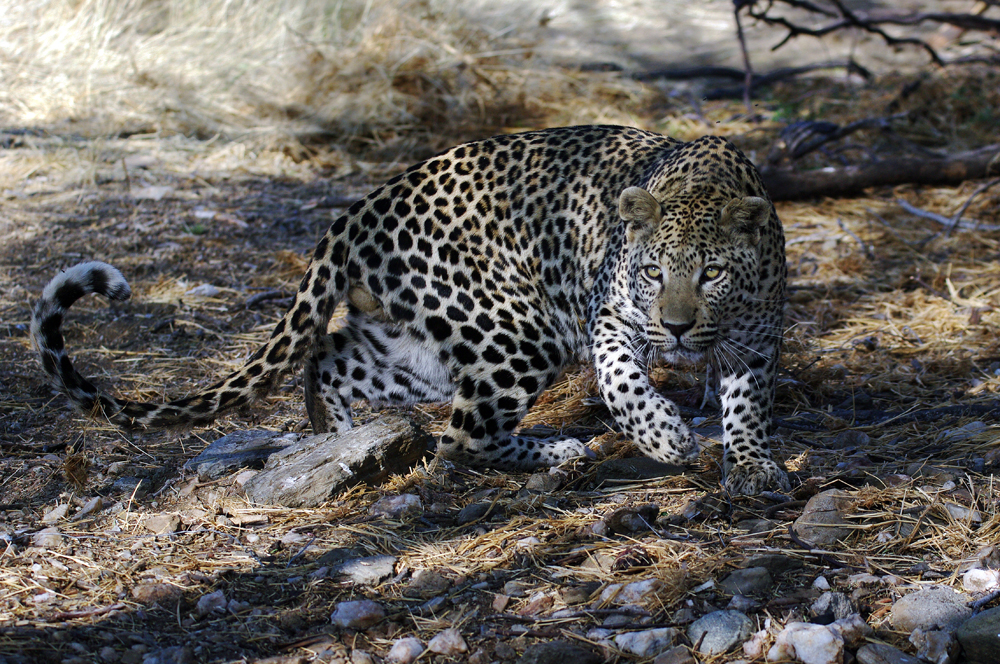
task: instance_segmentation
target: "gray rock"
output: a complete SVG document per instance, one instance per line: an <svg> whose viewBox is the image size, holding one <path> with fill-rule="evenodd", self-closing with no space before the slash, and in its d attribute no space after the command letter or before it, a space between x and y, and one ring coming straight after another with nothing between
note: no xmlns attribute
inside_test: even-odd
<svg viewBox="0 0 1000 664"><path fill-rule="evenodd" d="M923 589L907 595L896 602L890 612L889 621L892 626L901 631L910 632L918 628L926 631L938 629L952 632L972 615L972 609L966 606L967 597L950 588L941 586Z"/></svg>
<svg viewBox="0 0 1000 664"><path fill-rule="evenodd" d="M858 664L922 664L918 658L907 654L893 647L883 644L871 643L861 647L857 652L856 657Z"/></svg>
<svg viewBox="0 0 1000 664"><path fill-rule="evenodd" d="M793 569L801 569L804 565L802 560L778 553L763 553L752 556L748 559L744 567L748 568L753 567L763 567L767 569L773 577Z"/></svg>
<svg viewBox="0 0 1000 664"><path fill-rule="evenodd" d="M452 587L452 580L446 576L435 570L429 569L420 569L415 572L410 582L403 590L404 596L426 599L438 596Z"/></svg>
<svg viewBox="0 0 1000 664"><path fill-rule="evenodd" d="M426 451L430 438L413 420L395 415L389 415L341 434L326 434L307 437L270 456L263 470L248 481L244 487L250 499L259 503L283 505L289 507L316 507L344 490L361 482L378 483L393 474L406 472Z"/></svg>
<svg viewBox="0 0 1000 664"><path fill-rule="evenodd" d="M497 511L492 502L483 501L472 503L461 509L456 516L456 524L463 525L483 519Z"/></svg>
<svg viewBox="0 0 1000 664"><path fill-rule="evenodd" d="M255 429L237 431L222 437L213 442L200 453L185 464L185 469L196 472L202 481L216 479L242 468L262 469L267 459L273 454L297 442L307 436L303 434Z"/></svg>
<svg viewBox="0 0 1000 664"><path fill-rule="evenodd" d="M687 633L690 642L695 645L699 653L707 656L723 654L740 645L753 635L753 622L744 614L736 611L724 610L707 614L688 626Z"/></svg>
<svg viewBox="0 0 1000 664"><path fill-rule="evenodd" d="M348 629L363 630L382 620L385 616L385 609L378 603L371 600L342 601L336 605L335 610L331 617L331 622L340 627Z"/></svg>
<svg viewBox="0 0 1000 664"><path fill-rule="evenodd" d="M547 472L539 472L531 475L524 485L524 489L533 493L549 493L558 490L561 486L564 480L560 476Z"/></svg>
<svg viewBox="0 0 1000 664"><path fill-rule="evenodd" d="M334 577L341 581L358 585L375 586L394 574L397 558L389 555L378 555L350 559L342 561L332 566L329 571L329 576Z"/></svg>
<svg viewBox="0 0 1000 664"><path fill-rule="evenodd" d="M113 483L111 488L113 492L127 494L130 496L134 495L137 498L143 498L148 492L150 483L139 478L131 476L124 476L116 479Z"/></svg>
<svg viewBox="0 0 1000 664"><path fill-rule="evenodd" d="M653 664L698 664L691 654L690 649L685 646L676 646L662 652L653 660Z"/></svg>
<svg viewBox="0 0 1000 664"><path fill-rule="evenodd" d="M917 658L933 664L953 664L957 659L959 652L959 644L955 637L952 633L934 630L926 631L916 628L909 637L910 642L917 647ZM1000 651L995 648L991 651L995 654L992 661L996 661L996 656Z"/></svg>
<svg viewBox="0 0 1000 664"><path fill-rule="evenodd" d="M967 620L958 628L957 637L963 648L967 664L995 664L1000 658L1000 606L982 612Z"/></svg>
<svg viewBox="0 0 1000 664"><path fill-rule="evenodd" d="M564 640L557 640L534 644L528 647L518 661L518 664L599 664L604 661L604 657L589 649ZM499 643L496 649L499 657L500 655Z"/></svg>
<svg viewBox="0 0 1000 664"><path fill-rule="evenodd" d="M607 516L604 520L609 529L614 533L621 534L629 534L648 531L654 525L659 512L659 507L654 504L644 504L624 507L617 509Z"/></svg>
<svg viewBox="0 0 1000 664"><path fill-rule="evenodd" d="M720 589L730 594L751 595L764 592L770 589L773 583L771 575L765 567L751 567L749 568L735 570L719 583Z"/></svg>
<svg viewBox="0 0 1000 664"><path fill-rule="evenodd" d="M834 489L817 494L808 501L801 516L794 522L793 527L798 537L815 545L830 545L846 538L854 531L844 516L853 506L856 499L845 491Z"/></svg>
<svg viewBox="0 0 1000 664"><path fill-rule="evenodd" d="M840 619L845 618L854 613L854 610L850 600L847 596L839 592L824 592L809 608L809 613L813 618L814 623L826 625Z"/></svg>
<svg viewBox="0 0 1000 664"><path fill-rule="evenodd" d="M599 486L607 481L620 480L638 480L653 479L666 476L682 474L685 470L684 466L665 463L646 457L637 457L624 459L610 459L600 464L595 473L595 484Z"/></svg>

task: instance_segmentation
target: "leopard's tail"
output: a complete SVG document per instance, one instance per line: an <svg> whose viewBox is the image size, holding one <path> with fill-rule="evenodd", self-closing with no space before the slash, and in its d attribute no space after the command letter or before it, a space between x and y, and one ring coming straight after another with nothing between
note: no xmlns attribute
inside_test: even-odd
<svg viewBox="0 0 1000 664"><path fill-rule="evenodd" d="M75 301L88 294L101 294L113 300L126 301L132 293L120 271L101 261L82 263L68 269L50 281L34 309L31 324L31 338L40 358L42 368L52 381L82 412L125 428L147 427L152 428L181 427L210 423L220 413L245 406L271 391L279 379L299 363L310 349L317 332L324 333L334 307L344 298L347 288L343 244L333 232L336 227L344 228L341 218L320 242L291 307L276 325L267 343L252 354L241 368L197 395L160 404L127 401L105 394L77 371L65 350L61 327L66 311ZM335 247L341 255L334 256Z"/></svg>

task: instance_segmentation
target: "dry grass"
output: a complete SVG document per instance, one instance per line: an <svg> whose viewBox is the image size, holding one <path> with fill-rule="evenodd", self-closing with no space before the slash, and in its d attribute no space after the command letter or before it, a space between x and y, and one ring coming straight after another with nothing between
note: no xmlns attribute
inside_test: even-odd
<svg viewBox="0 0 1000 664"><path fill-rule="evenodd" d="M857 492L856 533L824 559L802 549L786 533L799 508L777 509L767 501L718 499L718 450L685 476L601 481L608 469L634 451L615 433L600 435L601 462L557 471L551 491L528 491L526 477L429 465L375 487L358 487L318 510L299 510L249 504L234 477L204 484L180 474L179 466L218 435L250 426L245 418L225 418L209 431L129 437L64 411L40 379L25 338L31 300L57 267L98 256L121 266L137 291L136 303L115 310L93 300L77 304L66 332L83 371L126 396L157 399L202 388L255 348L281 312L281 298L245 306L257 293L293 292L309 248L332 214L324 199L357 195L416 158L463 139L503 131L580 122L621 122L688 137L710 132L732 135L753 155L763 156L782 121L807 118L851 120L885 110L909 80L888 76L869 85L823 79L785 84L760 104L764 122L751 122L737 102L687 103L619 76L555 67L535 53L531 35L542 14L531 3L443 2L159 2L8 2L0 14L0 123L13 148L0 152L0 187L6 204L0 223L0 389L4 392L0 486L0 656L11 661L95 661L102 647L138 655L185 643L197 661L232 661L280 654L332 661L355 648L384 656L394 640L410 633L425 639L458 624L473 648L496 660L500 642L520 650L537 638L587 640L586 631L612 616L630 629L683 620L725 605L729 598L711 586L756 552L781 553L806 567L780 576L753 616L776 626L804 615L818 575L858 598L858 608L885 640L908 647L885 621L890 601L924 583L960 584L956 572L1000 533L995 470L1000 437L988 411L1000 389L1000 230L1000 187L979 196L963 217L980 228L945 235L935 223L905 211L896 200L950 217L976 188L900 188L853 199L778 204L787 232L791 290L778 415L785 422L776 451L802 482L797 499L832 485ZM949 151L995 140L996 74L969 70L927 79L902 105L914 114L904 136ZM571 371L542 398L523 424L542 430L601 430L609 416L596 400L592 370ZM373 589L350 587L322 573L324 553L339 547L397 556L396 577ZM331 632L328 616L337 600L376 597L390 608L390 618L363 634ZM658 368L654 378L710 435L716 413L698 411L705 375ZM301 391L294 379L249 417L253 425L302 429ZM621 608L612 596L567 606L561 591L593 580L598 592L639 579L658 582L638 608ZM657 503L655 530L616 535L601 531L599 523L622 505ZM368 513L375 499L399 493L418 494L424 511L394 522ZM406 590L413 571L430 568L451 580L443 601L429 605ZM67 504L59 543L34 544L45 512ZM235 601L226 615L198 616L197 600L215 589ZM907 420L910 410L976 404L979 413ZM457 510L476 502L490 502L498 515L460 525ZM183 524L173 536L153 535L146 518L172 514ZM430 405L417 412L431 430L442 429L448 407ZM883 577L881 585L862 591L850 577L863 571ZM524 593L500 601L508 581L521 581ZM98 495L103 508L79 518L81 506ZM972 508L979 519L964 518L949 504ZM140 489L114 481L141 478Z"/></svg>

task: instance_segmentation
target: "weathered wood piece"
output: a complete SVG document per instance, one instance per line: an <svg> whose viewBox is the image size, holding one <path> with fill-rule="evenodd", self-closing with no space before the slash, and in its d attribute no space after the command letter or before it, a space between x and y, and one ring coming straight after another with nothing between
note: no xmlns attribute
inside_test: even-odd
<svg viewBox="0 0 1000 664"><path fill-rule="evenodd" d="M326 502L348 488L362 482L379 483L392 474L406 472L425 454L431 437L411 419L396 415L389 415L341 434L325 434L306 437L271 455L262 471L250 479L244 486L249 498L258 503L283 505L289 507L314 507Z"/></svg>

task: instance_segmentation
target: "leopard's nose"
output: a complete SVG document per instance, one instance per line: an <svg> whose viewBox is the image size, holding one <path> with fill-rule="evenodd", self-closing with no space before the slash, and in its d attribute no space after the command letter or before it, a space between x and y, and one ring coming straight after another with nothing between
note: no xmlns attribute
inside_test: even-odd
<svg viewBox="0 0 1000 664"><path fill-rule="evenodd" d="M683 323L669 323L663 320L663 326L673 334L678 340L687 331L694 327L695 321L690 321Z"/></svg>

